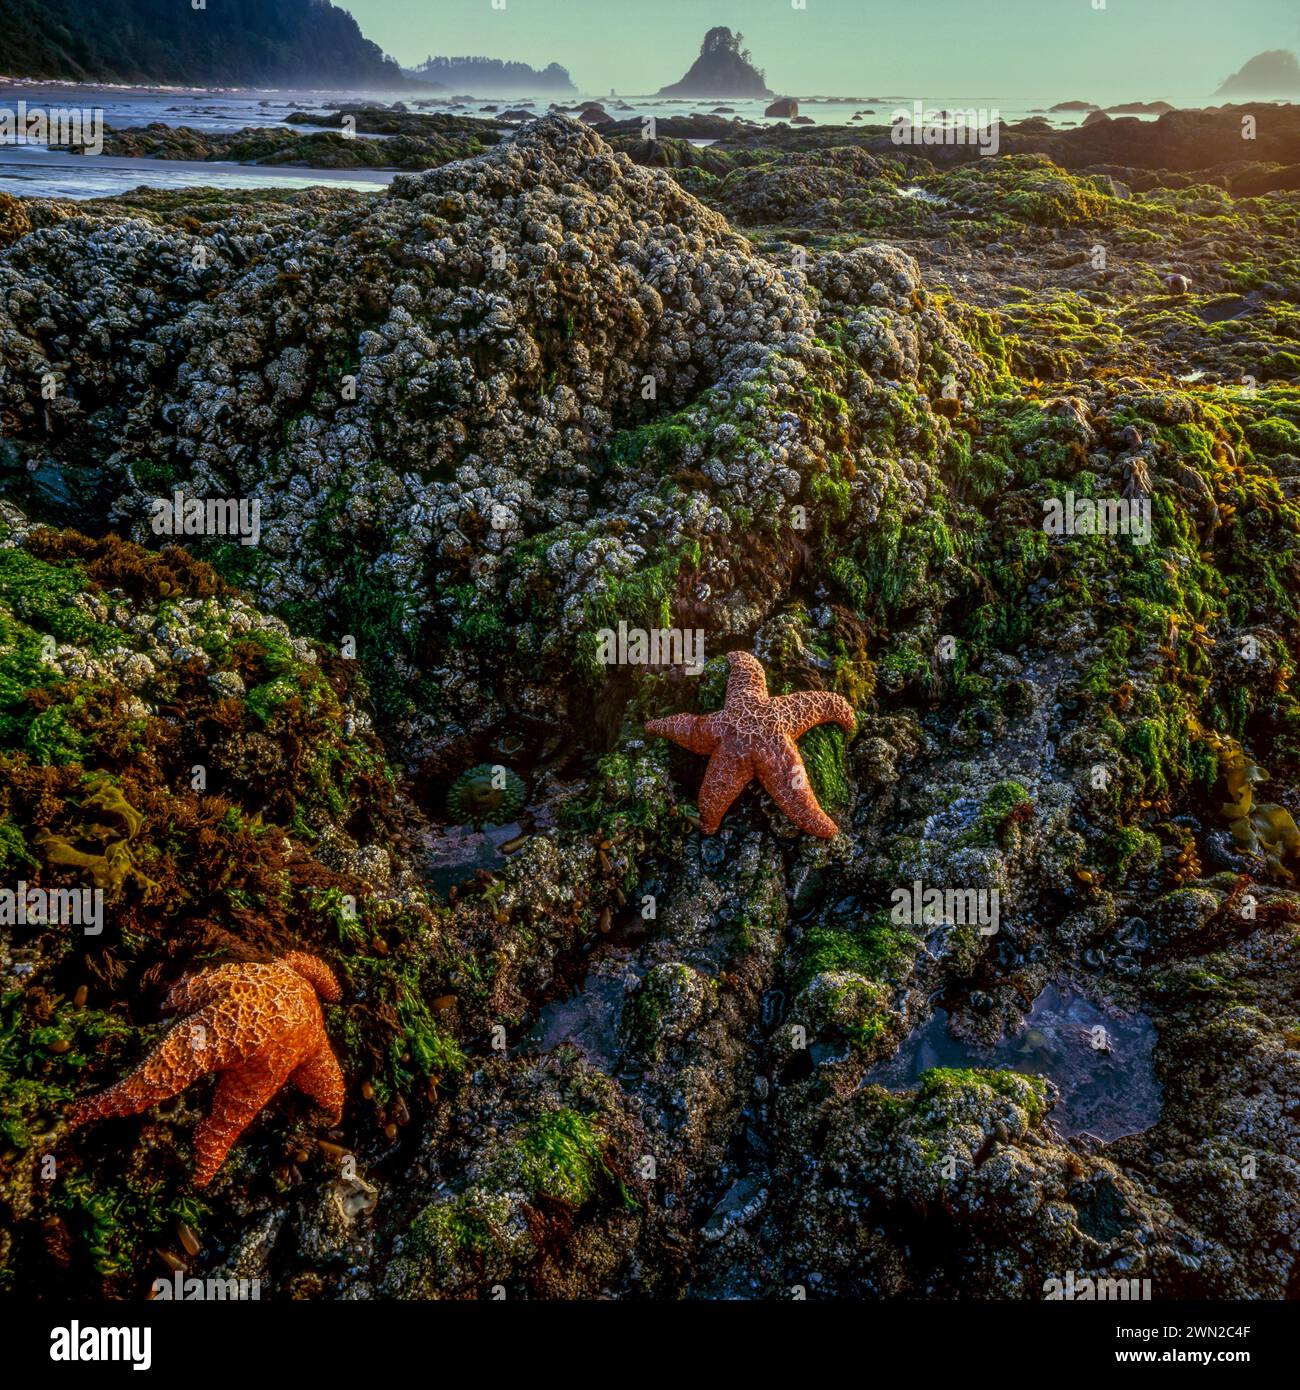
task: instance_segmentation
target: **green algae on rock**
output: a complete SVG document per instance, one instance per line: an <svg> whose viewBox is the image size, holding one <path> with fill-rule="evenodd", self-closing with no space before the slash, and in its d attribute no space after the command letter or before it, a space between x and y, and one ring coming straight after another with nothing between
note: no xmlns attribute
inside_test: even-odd
<svg viewBox="0 0 1300 1390"><path fill-rule="evenodd" d="M1059 138L1007 131L1009 157L939 166L868 131L727 132L707 150L545 118L476 157L397 181L386 196L151 191L73 208L34 201L6 217L0 283L6 433L0 448L0 861L10 878L53 875L42 848L105 824L163 895L126 876L101 948L44 931L4 938L0 1188L11 1278L137 1297L141 1264L180 1218L284 1297L478 1297L496 1281L535 1297L784 1296L792 1270L816 1269L834 1296L1039 1298L1052 1271L1106 1272L1117 1259L1168 1297L1283 1297L1296 1282L1295 1252L1275 1238L1299 1200L1292 1133L1296 935L1289 823L1222 778L1225 749L1270 768L1276 807L1300 805L1300 711L1294 686L1300 535L1294 243L1300 204L1271 168L1187 164L1196 131L1225 129L1230 117L1162 122L1151 138L1186 172L1092 167L1086 151L1129 150L1124 127ZM347 1002L326 1012L350 1088L345 1127L322 1147L291 1103L266 1115L198 1211L182 1188L186 1116L146 1117L121 1154L76 1135L51 1191L30 1163L68 1103L147 1051L155 994L192 962L288 947L320 953L347 979ZM1018 1030L1044 988L1082 975L1153 1021L1164 1107L1156 1126L1101 1148L1060 1138L1049 1084L979 1069L932 1069L905 1097L861 1083L945 999L955 1040L974 1051ZM703 840L645 721L719 703L722 650L757 652L778 689L830 689L854 707L858 737L807 736L803 756L844 835L815 845L748 811ZM513 763L528 774L528 833L432 898L415 847L436 830L406 790ZM32 526L104 494L116 525L148 543L147 499L171 488L260 498L267 523L259 548L195 537L193 554ZM597 662L594 632L616 622L703 631L707 659L700 677ZM890 894L919 880L1000 894L1000 929L889 919ZM1044 510L1069 494L1144 509L1150 536L1047 533ZM87 776L106 779L140 823L86 805ZM53 369L66 388L48 403L34 384Z"/></svg>

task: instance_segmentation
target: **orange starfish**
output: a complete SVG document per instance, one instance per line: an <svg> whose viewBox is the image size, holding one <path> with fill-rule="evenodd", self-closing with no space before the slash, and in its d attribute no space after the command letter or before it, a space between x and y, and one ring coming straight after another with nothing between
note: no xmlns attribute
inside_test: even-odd
<svg viewBox="0 0 1300 1390"><path fill-rule="evenodd" d="M849 733L855 729L855 718L849 703L838 695L823 691L806 691L770 698L762 665L750 653L735 651L727 653L730 669L723 708L708 715L680 714L647 722L646 730L710 758L699 793L702 832L714 834L727 810L755 776L784 813L801 830L822 838L834 838L838 827L821 808L812 789L795 740L817 725L832 721Z"/></svg>
<svg viewBox="0 0 1300 1390"><path fill-rule="evenodd" d="M341 1118L345 1089L343 1075L329 1045L318 996L335 1003L342 996L338 981L327 965L310 955L292 950L271 963L229 963L182 978L169 992L165 1007L189 1011L133 1073L101 1093L76 1101L70 1116L72 1129L91 1120L138 1113L180 1092L206 1072L221 1072L209 1115L196 1130L194 1185L207 1186L239 1136L287 1080L329 1113L333 1124Z"/></svg>

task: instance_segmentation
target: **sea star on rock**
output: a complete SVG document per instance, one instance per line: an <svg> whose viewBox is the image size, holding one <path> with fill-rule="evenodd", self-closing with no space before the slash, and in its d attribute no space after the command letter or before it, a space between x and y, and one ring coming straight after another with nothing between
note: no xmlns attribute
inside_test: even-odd
<svg viewBox="0 0 1300 1390"><path fill-rule="evenodd" d="M187 1011L135 1071L103 1092L77 1100L69 1117L73 1128L91 1120L138 1113L180 1092L206 1072L221 1072L209 1115L196 1129L194 1185L206 1187L243 1131L287 1080L339 1122L345 1094L344 1079L325 1032L318 996L334 1003L342 996L338 981L328 966L312 955L292 951L269 963L229 963L184 977L169 991L165 1007Z"/></svg>
<svg viewBox="0 0 1300 1390"><path fill-rule="evenodd" d="M801 830L822 838L834 838L838 826L821 808L809 782L796 740L815 726L831 721L850 733L856 728L853 710L844 698L827 691L805 691L769 698L765 674L759 661L747 652L728 652L730 668L723 708L707 715L680 714L647 722L646 730L710 758L699 794L702 833L714 834L727 810L755 776L782 811Z"/></svg>

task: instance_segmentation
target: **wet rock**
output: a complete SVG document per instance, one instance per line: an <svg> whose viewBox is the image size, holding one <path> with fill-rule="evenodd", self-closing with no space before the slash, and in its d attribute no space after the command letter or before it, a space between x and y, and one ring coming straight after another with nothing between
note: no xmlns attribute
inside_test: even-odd
<svg viewBox="0 0 1300 1390"><path fill-rule="evenodd" d="M1209 919L1219 908L1219 899L1213 892L1198 888L1186 888L1169 894L1154 905L1150 915L1152 941L1159 946L1178 945L1184 947L1193 944Z"/></svg>
<svg viewBox="0 0 1300 1390"><path fill-rule="evenodd" d="M724 1239L734 1227L747 1224L760 1214L766 1205L768 1194L766 1189L757 1178L742 1178L733 1183L701 1228L701 1236L706 1242L715 1243Z"/></svg>

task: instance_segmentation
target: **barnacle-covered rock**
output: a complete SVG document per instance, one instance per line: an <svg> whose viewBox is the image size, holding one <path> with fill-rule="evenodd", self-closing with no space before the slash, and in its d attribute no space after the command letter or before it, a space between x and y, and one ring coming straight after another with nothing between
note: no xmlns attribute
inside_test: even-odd
<svg viewBox="0 0 1300 1390"><path fill-rule="evenodd" d="M584 125L549 115L479 158L396 180L386 194L269 223L228 219L191 231L166 223L83 216L32 232L0 271L0 342L13 365L2 402L51 449L111 455L117 514L144 541L155 495L247 497L262 505L259 546L217 545L216 563L268 602L324 614L320 635L351 633L385 713L406 721L412 758L437 735L419 692L431 680L464 721L485 721L544 673L562 702L576 695L564 677L580 647L608 620L642 621L695 570L694 589L731 593L728 611L712 619L736 631L767 614L773 577L798 558L791 507L822 514L818 476L833 467L853 516L876 514L884 475L854 416L900 421L903 446L931 453L948 426L927 403L982 377L987 369L922 290L914 261L888 246L816 255L804 272L766 259L663 171L636 167ZM775 529L768 565L755 567L740 536L747 516ZM500 660L510 630L533 672ZM60 384L52 400L40 396L52 372Z"/></svg>
<svg viewBox="0 0 1300 1390"><path fill-rule="evenodd" d="M1294 693L1300 483L1292 192L1233 197L1237 180L1272 186L1268 169L1235 166L1203 184L1130 170L1080 174L1035 154L934 164L861 131L724 129L702 149L551 117L527 125L484 155L396 181L388 193L152 190L77 205L25 202L26 228L0 257L0 868L43 889L104 879L108 910L101 940L33 925L0 931L0 1116L6 1271L134 1298L142 1255L251 1269L285 1297L480 1297L495 1284L537 1297L812 1295L1041 1298L1062 1277L1151 1279L1155 1297L1282 1297L1295 1286L1296 1147L1294 810L1300 802L1300 703ZM287 949L327 959L346 991L323 1020L349 1086L344 1128L326 1133L291 1103L247 1131L211 1221L227 1254L192 1253L202 1214L186 1206L178 1255L158 1214L188 1115L133 1120L126 1145L78 1131L48 1183L30 1159L74 1101L148 1054L159 993L200 959L264 959ZM814 842L749 794L704 838L690 757L643 733L648 721L718 709L730 652L758 657L773 692L847 701L860 736L811 731L799 743L803 769L842 833ZM1068 982L1101 1015L1141 1012L1164 1109L1111 1143L1055 1132L1052 1048L1025 1037L1011 1072L933 1066L934 1029L981 1058L1015 1038L1047 989ZM259 537L154 535L153 504L175 495L259 503ZM1071 1036L1073 1075L1126 1078L1124 1044ZM920 1027L906 1079L886 1093L872 1071ZM522 831L450 832L522 813L510 766L529 773ZM36 525L15 504L109 531L98 539ZM609 653L653 632L668 639L648 666Z"/></svg>

